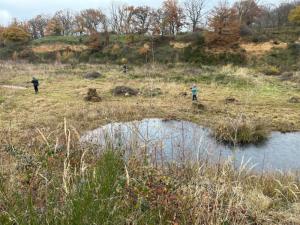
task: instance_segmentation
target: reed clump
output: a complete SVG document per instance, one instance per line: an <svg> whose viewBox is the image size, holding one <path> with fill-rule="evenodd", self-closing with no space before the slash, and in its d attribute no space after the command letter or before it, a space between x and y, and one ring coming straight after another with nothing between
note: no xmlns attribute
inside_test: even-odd
<svg viewBox="0 0 300 225"><path fill-rule="evenodd" d="M253 121L242 119L244 120L237 120L226 122L222 122L219 124L217 126L214 133L216 138L218 141L226 144L235 145L259 144L267 140L269 135L269 131L266 129L266 125L263 123L259 121Z"/></svg>

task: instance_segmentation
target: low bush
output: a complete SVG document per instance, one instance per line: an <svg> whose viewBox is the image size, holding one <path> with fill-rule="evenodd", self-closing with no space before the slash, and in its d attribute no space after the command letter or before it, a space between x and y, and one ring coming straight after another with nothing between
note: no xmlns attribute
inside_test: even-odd
<svg viewBox="0 0 300 225"><path fill-rule="evenodd" d="M248 37L246 36L251 36L253 34L253 30L248 26L246 25L242 25L240 29L240 35L243 37L244 36Z"/></svg>
<svg viewBox="0 0 300 225"><path fill-rule="evenodd" d="M280 75L281 71L280 70L278 67L269 65L264 65L266 66L263 66L258 70L262 73L266 75Z"/></svg>
<svg viewBox="0 0 300 225"><path fill-rule="evenodd" d="M192 33L187 33L179 35L176 36L175 41L182 42L191 42L193 45L202 46L205 44L205 39L202 33L200 32L194 32Z"/></svg>
<svg viewBox="0 0 300 225"><path fill-rule="evenodd" d="M270 52L263 57L260 61L263 67L265 63L266 64L276 67L282 71L289 71L293 70L295 71L299 69L300 63L300 44L294 43L288 45L288 48L284 49L275 48Z"/></svg>
<svg viewBox="0 0 300 225"><path fill-rule="evenodd" d="M269 40L268 36L264 35L259 35L255 34L251 39L252 42L256 43L265 42Z"/></svg>
<svg viewBox="0 0 300 225"><path fill-rule="evenodd" d="M201 47L199 47L195 48L191 46L190 46L186 48L185 48L182 55L182 61L199 64L209 65L228 64L241 65L246 63L246 56L245 52L240 49L235 49L235 51L226 51L218 53L211 52L203 50L205 49ZM238 45L234 47L238 48Z"/></svg>

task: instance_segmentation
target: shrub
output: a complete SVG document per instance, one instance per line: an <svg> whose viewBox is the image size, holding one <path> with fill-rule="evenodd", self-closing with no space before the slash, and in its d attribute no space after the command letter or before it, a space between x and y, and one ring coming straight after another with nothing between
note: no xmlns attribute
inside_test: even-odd
<svg viewBox="0 0 300 225"><path fill-rule="evenodd" d="M204 45L205 43L205 39L201 32L192 32L194 33L189 33L176 36L176 37L175 41L184 42L190 42L195 45Z"/></svg>
<svg viewBox="0 0 300 225"><path fill-rule="evenodd" d="M12 55L12 59L13 61L17 61L18 59L18 54L15 50Z"/></svg>
<svg viewBox="0 0 300 225"><path fill-rule="evenodd" d="M74 53L69 51L66 51L62 53L61 58L61 62L64 63L71 63L74 58L75 58L75 54Z"/></svg>
<svg viewBox="0 0 300 225"><path fill-rule="evenodd" d="M125 36L125 40L126 44L130 44L134 42L135 41L135 37L134 34L130 34Z"/></svg>
<svg viewBox="0 0 300 225"><path fill-rule="evenodd" d="M84 51L80 53L78 57L79 62L83 62L87 63L89 61L90 53L89 51Z"/></svg>
<svg viewBox="0 0 300 225"><path fill-rule="evenodd" d="M300 56L300 44L298 43L293 43L288 45L288 50L290 50L291 54L298 57Z"/></svg>
<svg viewBox="0 0 300 225"><path fill-rule="evenodd" d="M37 60L38 58L32 50L31 48L25 48L24 50L20 51L18 55L20 59L26 59L31 62L33 62Z"/></svg>
<svg viewBox="0 0 300 225"><path fill-rule="evenodd" d="M265 35L257 35L256 33L256 35L252 37L252 42L257 43L261 42L265 42L268 41L268 37Z"/></svg>
<svg viewBox="0 0 300 225"><path fill-rule="evenodd" d="M20 27L16 26L12 26L8 28L7 28L3 31L2 35L4 42L5 45L24 44L27 43L30 39L30 34Z"/></svg>
<svg viewBox="0 0 300 225"><path fill-rule="evenodd" d="M278 67L274 66L267 65L265 66L264 66L260 68L260 72L264 73L266 75L279 75L281 71L280 70Z"/></svg>
<svg viewBox="0 0 300 225"><path fill-rule="evenodd" d="M252 29L248 26L246 25L242 25L240 28L240 35L243 36L249 36L253 34L253 33Z"/></svg>

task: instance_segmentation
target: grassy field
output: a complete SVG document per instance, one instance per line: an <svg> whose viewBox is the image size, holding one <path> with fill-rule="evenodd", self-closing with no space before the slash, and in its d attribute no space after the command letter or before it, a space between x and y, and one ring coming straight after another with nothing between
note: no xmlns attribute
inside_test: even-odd
<svg viewBox="0 0 300 225"><path fill-rule="evenodd" d="M66 65L56 65L2 64L0 84L26 86L28 90L17 90L4 88L0 88L1 100L1 115L3 127L15 129L22 133L33 126L40 127L52 127L66 119L81 132L114 121L125 121L150 117L174 118L190 120L212 128L227 118L235 118L242 114L251 120L261 120L265 121L267 128L273 130L291 131L300 129L299 111L300 104L289 103L289 98L299 96L300 85L296 83L284 82L275 77L264 76L251 69L230 66L195 68L182 64L170 67L161 65L136 67L130 68L128 75L123 75L121 67L110 65L78 65L73 67ZM111 94L111 90L118 85L124 85L140 90L140 95L133 97L116 97ZM193 83L197 84L200 90L200 102L205 106L205 110L197 112L191 101L190 88ZM90 103L83 100L89 88L96 88L99 94L104 100L100 103ZM35 95L30 83L32 76L38 77L41 83L39 95ZM94 80L89 80L82 78L89 71L100 71L104 77ZM154 97L144 95L160 87L162 94ZM226 104L226 97L236 98L236 102ZM181 94L187 92L187 97Z"/></svg>
<svg viewBox="0 0 300 225"><path fill-rule="evenodd" d="M78 139L82 133L110 122L135 120L154 117L170 119L185 119L215 129L226 121L242 117L251 122L263 124L267 130L291 131L300 130L299 104L289 102L290 97L300 97L300 84L292 81L280 81L280 77L265 76L253 69L233 66L207 67L201 68L183 64L169 65L148 65L137 67L129 67L128 74L122 74L122 68L116 65L92 65L84 64L72 65L28 64L1 63L0 68L0 85L11 85L28 87L24 90L4 87L0 87L1 158L0 167L0 224L206 224L300 224L299 182L294 174L274 174L258 175L245 170L236 172L228 165L212 166L204 163L183 166L171 165L165 168L157 168L134 159L124 162L118 153L108 151L99 157L95 157L92 150L78 145ZM139 95L130 97L113 95L111 89L122 84L139 90ZM102 98L101 102L93 103L84 101L88 88L96 88ZM200 88L199 101L203 106L191 103L190 88L194 82ZM40 93L36 96L30 83L32 75L40 79ZM83 79L84 74L92 71L99 71L104 76L94 80ZM161 88L161 94L151 96L152 90ZM235 101L226 101L229 97Z"/></svg>

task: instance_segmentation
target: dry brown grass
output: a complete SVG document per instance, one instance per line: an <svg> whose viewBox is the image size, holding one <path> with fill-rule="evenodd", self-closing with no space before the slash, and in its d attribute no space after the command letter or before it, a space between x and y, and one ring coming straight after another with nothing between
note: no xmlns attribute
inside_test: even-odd
<svg viewBox="0 0 300 225"><path fill-rule="evenodd" d="M81 52L87 49L88 47L85 45L77 45L59 44L54 44L50 45L44 44L38 46L32 47L32 51L35 53L46 53L53 52L64 51L68 50L76 52Z"/></svg>
<svg viewBox="0 0 300 225"><path fill-rule="evenodd" d="M94 162L94 155L82 152L81 146L76 145L81 133L113 121L127 121L149 117L174 118L189 120L213 128L223 121L242 115L250 120L263 120L270 130L300 130L299 104L290 104L287 99L298 94L299 89L289 83L280 83L276 78L259 76L251 69L228 66L220 67L195 68L180 64L172 68L162 65L135 67L125 76L117 65L78 65L74 68L67 65L47 65L13 64L5 63L0 65L1 72L0 83L6 85L17 85L29 87L25 90L11 89L0 89L0 132L1 150L0 172L10 178L4 182L7 190L32 191L37 206L44 206L48 188L65 192L60 199L63 203L75 175L90 168L89 162ZM299 224L299 183L294 175L257 175L245 170L235 172L230 165L210 165L203 163L194 166L172 167L163 170L140 164L134 160L128 163L128 169L125 201L121 203L125 207L132 203L147 200L152 208L162 205L172 213L172 223L177 224L181 214L187 215L185 222L195 224ZM163 93L153 97L140 95L131 97L113 96L110 91L118 85L125 85L142 90L160 88ZM190 94L190 85L195 82L200 90L199 102L205 106L204 110L194 111ZM103 101L98 103L90 103L83 100L89 88L96 88ZM90 71L100 71L105 77L94 80L83 79L83 75ZM34 74L40 81L40 93L36 96L29 82ZM27 163L28 156L33 156L34 160L40 159L41 163L32 168ZM238 102L225 104L225 99L230 96L236 98ZM225 85L219 79L224 79L228 76L233 80ZM48 177L57 181L59 185L51 183L47 184ZM240 83L234 79L249 79L249 84L244 82ZM13 154L18 151L22 152L22 158ZM137 214L132 214L129 218L135 221ZM2 204L2 198L0 198L0 206L9 211ZM204 80L203 75L212 75L212 79L207 76ZM7 194L6 198L16 200ZM20 171L20 165L26 168ZM188 92L186 97L181 92Z"/></svg>
<svg viewBox="0 0 300 225"><path fill-rule="evenodd" d="M268 52L272 50L272 48L277 48L286 49L287 47L287 43L284 43L282 42L278 44L274 44L273 40L268 42L260 43L245 43L241 44L241 47L246 50L247 53L252 55L259 56L265 55Z"/></svg>
<svg viewBox="0 0 300 225"><path fill-rule="evenodd" d="M271 130L300 130L299 112L300 105L288 103L288 99L296 93L297 89L281 84L272 78L258 77L252 76L253 71L247 69L228 67L218 68L217 72L221 74L229 74L236 78L248 77L254 84L244 87L236 87L230 84L225 85L219 84L213 80L208 82L200 80L197 84L200 88L199 101L205 106L205 110L195 114L190 97L190 86L192 82L175 81L169 80L174 74L188 79L210 73L211 68L203 71L198 75L188 74L185 66L181 65L171 69L158 65L153 69L145 67L135 68L128 75L124 75L118 66L106 65L79 65L75 68L65 65L40 65L18 64L6 64L1 67L1 74L0 83L4 84L25 86L30 87L26 90L20 90L0 89L0 93L3 100L0 112L2 127L8 129L16 129L14 134L21 133L34 127L52 127L66 118L81 132L112 121L117 121L139 119L147 117L170 117L188 120L213 128L218 122L230 117L235 117L241 113L250 119L263 119ZM162 89L162 94L151 98L140 95L133 97L116 97L111 94L111 90L118 85L126 85L137 89L158 88ZM88 88L96 88L99 94L103 99L102 103L88 103L83 100ZM104 78L92 81L81 78L87 71L98 71L104 74ZM39 77L41 85L39 94L35 96L29 82L32 76ZM225 104L224 100L229 96L234 97L239 100L239 104ZM180 96L181 92L187 92L188 96Z"/></svg>

